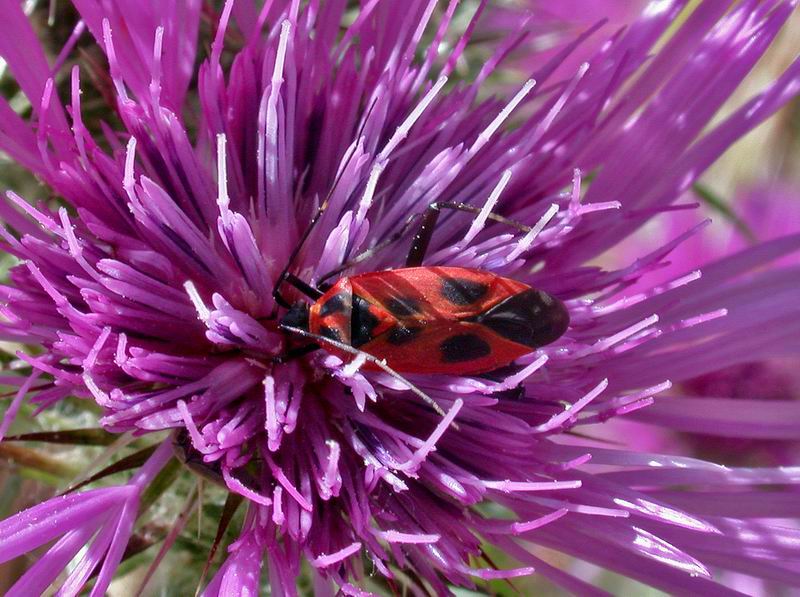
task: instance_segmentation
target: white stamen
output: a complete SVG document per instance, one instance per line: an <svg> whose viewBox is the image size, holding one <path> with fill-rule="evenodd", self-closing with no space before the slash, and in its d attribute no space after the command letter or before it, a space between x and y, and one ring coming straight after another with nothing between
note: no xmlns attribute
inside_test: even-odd
<svg viewBox="0 0 800 597"><path fill-rule="evenodd" d="M223 466L222 471L223 478L228 489L235 493L237 493L254 502L263 506L268 506L272 503L271 499L249 488L233 475L227 467Z"/></svg>
<svg viewBox="0 0 800 597"><path fill-rule="evenodd" d="M598 341L593 345L575 355L577 357L582 357L605 350L629 338L635 334L659 321L659 316L655 314L613 335Z"/></svg>
<svg viewBox="0 0 800 597"><path fill-rule="evenodd" d="M207 308L199 294L196 287L192 281L188 280L183 285L198 314L198 318L205 323L207 322L210 316L210 310Z"/></svg>
<svg viewBox="0 0 800 597"><path fill-rule="evenodd" d="M439 534L429 534L409 533L393 530L387 530L377 533L381 538L390 543L417 544L429 544L438 542L441 537Z"/></svg>
<svg viewBox="0 0 800 597"><path fill-rule="evenodd" d="M687 328L719 318L727 316L728 311L725 307L720 309L705 313L689 318L680 321L678 328Z"/></svg>
<svg viewBox="0 0 800 597"><path fill-rule="evenodd" d="M530 78L505 107L501 111L498 115L480 134L468 151L469 154L474 154L486 144L497 130L510 115L511 113L536 85L536 81Z"/></svg>
<svg viewBox="0 0 800 597"><path fill-rule="evenodd" d="M518 386L526 379L544 365L549 359L548 355L542 355L517 373L507 378L502 382L494 386L488 388L489 393L493 393L512 389Z"/></svg>
<svg viewBox="0 0 800 597"><path fill-rule="evenodd" d="M284 415L284 422L283 429L286 434L291 434L296 427L298 417L300 409L302 403L303 393L295 387L293 392L287 394L289 402Z"/></svg>
<svg viewBox="0 0 800 597"><path fill-rule="evenodd" d="M111 27L108 18L102 19L103 40L113 83L118 96L123 101L127 102L129 98L125 89L123 80L119 73L119 65L114 47Z"/></svg>
<svg viewBox="0 0 800 597"><path fill-rule="evenodd" d="M534 139L538 139L544 132L548 130L550 126L562 109L574 90L589 68L589 63L583 63L579 68L575 76L537 128L534 134Z"/></svg>
<svg viewBox="0 0 800 597"><path fill-rule="evenodd" d="M369 178L356 215L356 222L358 223L362 222L373 201L374 195L378 180L384 169L384 165L380 163L376 163L373 167L370 173Z"/></svg>
<svg viewBox="0 0 800 597"><path fill-rule="evenodd" d="M667 284L664 287L665 290L671 290L687 284L691 282L695 281L701 278L702 274L701 270L694 270L688 274L678 278Z"/></svg>
<svg viewBox="0 0 800 597"><path fill-rule="evenodd" d="M404 471L409 474L417 470L420 465L424 462L429 454L436 449L436 444L445 432L451 425L464 403L462 399L457 399L444 417L421 447L417 449L409 460L397 466L397 470Z"/></svg>
<svg viewBox="0 0 800 597"><path fill-rule="evenodd" d="M268 437L268 450L275 452L280 446L280 431L276 405L275 385L274 378L268 375L264 378L263 383L265 391L265 397L266 409L264 426Z"/></svg>
<svg viewBox="0 0 800 597"><path fill-rule="evenodd" d="M648 398L665 391L671 389L673 384L669 379L661 383L644 389L636 393L611 401L611 405L616 408L617 408Z"/></svg>
<svg viewBox="0 0 800 597"><path fill-rule="evenodd" d="M462 248L469 244L474 238L484 227L489 215L498 201L501 194L510 180L513 172L508 168L503 173L499 181L492 191L489 197L478 215L473 221L463 240L457 243L456 247Z"/></svg>
<svg viewBox="0 0 800 597"><path fill-rule="evenodd" d="M135 137L132 136L127 143L123 181L123 187L130 198L133 199L135 181L134 174L134 166L137 142Z"/></svg>
<svg viewBox="0 0 800 597"><path fill-rule="evenodd" d="M326 568L338 563L358 552L361 548L361 542L355 542L350 545L331 554L320 554L309 561L312 567L317 568Z"/></svg>
<svg viewBox="0 0 800 597"><path fill-rule="evenodd" d="M541 497L537 497L537 504L554 508L565 509L571 512L579 513L588 515L612 517L617 518L626 518L630 517L630 513L626 510L607 508L599 506L592 506L572 503L561 500L552 499Z"/></svg>
<svg viewBox="0 0 800 597"><path fill-rule="evenodd" d="M531 230L524 235L519 241L516 246L506 258L505 262L509 263L520 256L530 248L538 236L559 211L557 204L551 204L550 206L537 222Z"/></svg>
<svg viewBox="0 0 800 597"><path fill-rule="evenodd" d="M607 202L602 202L580 205L577 209L577 215L584 215L595 212L616 209L620 209L623 205L618 201L609 201Z"/></svg>
<svg viewBox="0 0 800 597"><path fill-rule="evenodd" d="M62 206L59 210L59 215L64 233L64 235L67 241L70 254L91 277L96 280L100 280L102 276L95 270L83 256L83 250L75 234L67 212Z"/></svg>
<svg viewBox="0 0 800 597"><path fill-rule="evenodd" d="M608 379L604 379L594 388L579 400L573 404L568 405L562 412L557 414L544 423L535 428L537 432L547 432L558 428L568 420L575 417L584 408L604 391L608 386Z"/></svg>
<svg viewBox="0 0 800 597"><path fill-rule="evenodd" d="M487 488L501 491L505 493L524 491L541 491L580 488L582 484L581 480L569 481L520 482L516 481L505 480L503 481L484 481L483 485Z"/></svg>
<svg viewBox="0 0 800 597"><path fill-rule="evenodd" d="M89 373L83 373L82 378L86 387L100 406L107 407L111 405L111 398L103 391L99 387L94 381Z"/></svg>
<svg viewBox="0 0 800 597"><path fill-rule="evenodd" d="M222 133L217 135L217 172L218 194L217 202L222 211L226 211L229 205L230 201L227 184L227 176L226 135Z"/></svg>
<svg viewBox="0 0 800 597"><path fill-rule="evenodd" d="M287 492L297 503L300 507L308 512L313 512L313 506L290 481L281 467L279 466L267 455L266 460L274 477Z"/></svg>
<svg viewBox="0 0 800 597"><path fill-rule="evenodd" d="M606 305L593 307L592 309L595 314L601 314L615 311L621 309L626 308L641 302L646 299L657 296L667 291L675 289L695 281L701 278L702 274L701 270L695 270L666 284L654 287L648 291L624 297L612 303Z"/></svg>
<svg viewBox="0 0 800 597"><path fill-rule="evenodd" d="M396 130L395 132L378 156L377 161L381 163L385 162L391 153L408 134L413 126L435 97L447 82L447 76L442 76L423 98Z"/></svg>
<svg viewBox="0 0 800 597"><path fill-rule="evenodd" d="M581 199L580 193L581 187L582 175L580 169L576 168L573 171L571 198L573 202L579 203Z"/></svg>
<svg viewBox="0 0 800 597"><path fill-rule="evenodd" d="M355 358L349 363L341 369L342 375L346 377L352 377L366 362L366 357L364 352L357 354Z"/></svg>
<svg viewBox="0 0 800 597"><path fill-rule="evenodd" d="M92 369L96 363L98 356L111 334L111 327L105 326L99 335L92 348L87 355L83 362L83 368L86 370Z"/></svg>
<svg viewBox="0 0 800 597"><path fill-rule="evenodd" d="M202 453L208 453L215 449L209 446L205 439L200 432L194 419L186 403L182 398L176 401L176 407L180 415L185 427L189 434L193 447Z"/></svg>
<svg viewBox="0 0 800 597"><path fill-rule="evenodd" d="M289 37L291 30L291 22L285 19L281 25L281 30L278 49L276 56L274 68L271 83L272 81L273 88L283 82L283 73Z"/></svg>
<svg viewBox="0 0 800 597"><path fill-rule="evenodd" d="M287 20L282 23L280 36L271 83L271 87L266 106L266 117L264 125L264 137L272 149L278 146L278 119L277 108L281 85L283 81L283 72L285 59L291 27L291 23ZM266 151L260 146L259 151L264 156L264 167L266 178L271 183L275 183L278 178L278 164L274 151Z"/></svg>
<svg viewBox="0 0 800 597"><path fill-rule="evenodd" d="M154 49L153 56L155 61L160 62L162 55L164 28L165 27L159 25L156 29L154 43Z"/></svg>
<svg viewBox="0 0 800 597"><path fill-rule="evenodd" d="M562 508L536 519L512 523L510 526L511 533L515 535L522 534L541 527L560 518L568 513L568 509Z"/></svg>
<svg viewBox="0 0 800 597"><path fill-rule="evenodd" d="M273 508L272 519L274 523L279 526L283 524L285 518L283 514L282 503L282 499L283 489L280 485L276 485L273 492Z"/></svg>
<svg viewBox="0 0 800 597"><path fill-rule="evenodd" d="M325 442L330 451L327 458L325 471L322 479L325 486L330 491L338 485L341 485L341 481L338 479L339 475L339 467L338 465L341 452L340 444L334 440L330 439Z"/></svg>
<svg viewBox="0 0 800 597"><path fill-rule="evenodd" d="M164 29L163 25L156 28L153 52L153 65L151 71L151 79L150 88L151 92L157 100L161 92L162 59L163 41Z"/></svg>
<svg viewBox="0 0 800 597"><path fill-rule="evenodd" d="M127 360L126 350L127 342L127 337L125 333L119 333L118 339L114 362L118 366L122 367Z"/></svg>
<svg viewBox="0 0 800 597"><path fill-rule="evenodd" d="M12 191L6 191L6 197L16 205L21 210L27 214L30 218L34 220L45 230L58 233L58 226L56 222L46 214L41 212L35 208L27 201ZM12 245L15 241L9 241Z"/></svg>
<svg viewBox="0 0 800 597"><path fill-rule="evenodd" d="M220 59L224 44L224 40L226 35L231 13L233 8L234 0L225 0L223 9L220 17L215 35L211 45L211 55L210 60L211 64L218 68L220 63Z"/></svg>

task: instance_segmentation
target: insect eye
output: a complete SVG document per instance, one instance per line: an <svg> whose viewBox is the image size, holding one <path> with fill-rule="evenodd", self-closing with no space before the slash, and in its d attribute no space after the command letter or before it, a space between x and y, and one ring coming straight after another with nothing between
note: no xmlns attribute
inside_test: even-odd
<svg viewBox="0 0 800 597"><path fill-rule="evenodd" d="M309 330L309 312L308 305L303 302L297 302L290 308L281 320L280 325L305 330Z"/></svg>

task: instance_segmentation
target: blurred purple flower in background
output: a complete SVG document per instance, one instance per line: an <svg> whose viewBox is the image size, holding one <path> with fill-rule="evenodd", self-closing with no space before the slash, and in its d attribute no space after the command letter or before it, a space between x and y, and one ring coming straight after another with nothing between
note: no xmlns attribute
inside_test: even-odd
<svg viewBox="0 0 800 597"><path fill-rule="evenodd" d="M506 62L522 72L530 72L545 65L549 60L557 59L561 61L552 76L558 78L571 76L582 62L590 59L613 34L618 34L637 19L648 4L646 0L563 0L556 2L545 0L501 0L490 5L478 23L476 38L504 45L510 56ZM568 55L558 55L568 50ZM653 10L659 9L654 5Z"/></svg>
<svg viewBox="0 0 800 597"><path fill-rule="evenodd" d="M625 421L603 430L602 437L613 438L615 434L625 434L637 446L686 452L727 465L750 466L766 465L787 466L798 460L798 427L795 423L800 415L800 373L793 358L772 357L762 352L763 360L756 360L745 350L732 366L681 381L682 398L658 401L643 417L639 412L631 418L645 420L659 428L637 426ZM739 192L733 199L730 214L711 213L714 221L677 247L663 263L663 267L649 276L653 283L666 283L727 255L748 249L759 242L775 240L795 232L800 224L800 191L785 181L763 181ZM612 261L624 263L628 252L645 252L666 242L688 228L704 224L704 217L699 209L677 211L659 219L621 245ZM769 263L772 275L782 277L790 283L796 281L800 255L796 251ZM644 291L649 285L640 280L634 288ZM737 423L744 417L750 423L746 429ZM693 402L697 397L706 398L702 404Z"/></svg>
<svg viewBox="0 0 800 597"><path fill-rule="evenodd" d="M579 595L598 592L587 581L544 561L537 546L555 550L670 592L728 594L718 571L731 570L784 586L800 586L800 532L790 520L800 515L796 492L800 468L729 468L701 460L605 447L580 439L584 427L634 412L641 421L659 422L658 402L680 401L683 387L669 385L745 362L798 355L800 347L796 267L766 267L800 248L800 234L780 236L659 284L646 283L691 230L646 254L631 254L628 265L610 272L590 263L655 217L661 216L732 143L772 114L800 90L800 62L725 120L710 127L712 117L762 55L794 8L794 2L699 2L654 57L650 54L687 2L658 0L565 81L555 78L561 55L541 66L510 100L477 98L508 48L503 44L470 81L450 77L469 40L450 26L459 3L371 1L346 16L347 2L228 2L216 19L210 55L195 70L202 8L199 0L179 3L74 0L83 22L106 54L116 113L102 126L81 120L81 70L71 70L71 95L62 106L46 56L17 2L4 3L0 53L33 107L27 119L0 102L0 147L63 198L64 208L33 207L13 193L1 208L5 249L21 259L2 288L1 338L31 347L18 355L23 374L2 379L17 387L2 425L4 433L25 397L42 409L72 395L93 401L103 409L102 426L113 433L183 431L185 455L248 503L244 525L205 594L256 594L267 576L273 594L294 594L303 561L310 564L317 594L354 593L372 575L421 593L535 573ZM277 363L291 339L278 330L272 287L320 204L329 204L291 271L311 283L389 235L434 201L468 202L532 226L528 234L461 213L443 214L426 263L478 268L524 281L566 301L571 327L559 341L522 359L511 370L480 377L408 376L447 413L441 418L401 382L322 352ZM146 487L166 464L173 446L160 434L160 444L127 484L54 498L0 522L0 562L58 540L16 584L11 594L42 591L77 556L64 590L74 593L97 572L91 594L102 595L121 559ZM357 272L402 266L406 243L398 243L359 263ZM729 437L751 437L751 413L726 410ZM719 412L712 399L693 397L693 410L671 413L677 430L699 412ZM520 563L514 569L497 569L485 548L492 545ZM529 115L511 131L505 125L516 109Z"/></svg>

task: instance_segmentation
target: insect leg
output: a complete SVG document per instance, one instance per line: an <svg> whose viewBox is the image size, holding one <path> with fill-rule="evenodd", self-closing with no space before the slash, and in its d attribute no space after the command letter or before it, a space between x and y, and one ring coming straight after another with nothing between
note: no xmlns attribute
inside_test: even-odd
<svg viewBox="0 0 800 597"><path fill-rule="evenodd" d="M312 286L291 273L287 273L284 278L285 282L290 284L298 290L315 301L322 297L324 293L320 290Z"/></svg>
<svg viewBox="0 0 800 597"><path fill-rule="evenodd" d="M425 211L412 214L408 217L399 230L380 243L370 248L319 278L319 284L364 261L405 236L417 220L422 219L406 260L406 267L415 267L421 265L427 251L441 209L449 209L478 214L482 213L482 208L466 204L450 202L440 202L429 205ZM530 231L531 227L516 221L504 217L490 211L487 215L487 219L510 226L526 233Z"/></svg>
<svg viewBox="0 0 800 597"><path fill-rule="evenodd" d="M327 280L339 274L345 270L359 263L364 261L400 239L408 232L414 222L422 216L424 212L409 215L403 224L400 229L383 241L361 253L318 279L318 283L321 285Z"/></svg>
<svg viewBox="0 0 800 597"><path fill-rule="evenodd" d="M274 363L281 364L299 358L317 350L321 348L318 343L311 343L306 345L294 348L281 355L276 356L272 359Z"/></svg>
<svg viewBox="0 0 800 597"><path fill-rule="evenodd" d="M448 209L461 211L478 215L482 213L482 208L462 203L448 202L438 202L430 205L422 215L422 221L418 230L413 239L406 261L406 267L417 267L421 265L428 250L437 221L442 209ZM531 227L507 218L493 212L488 212L485 218L517 229L526 233L530 231Z"/></svg>
<svg viewBox="0 0 800 597"><path fill-rule="evenodd" d="M426 403L438 414L444 417L446 414L440 406L429 396L408 380L386 364L383 360L351 346L323 336L306 331L302 329L289 326L281 325L281 329L305 337L313 339L332 346L341 351L360 356L366 360L374 364L392 377L407 385L413 393L419 397Z"/></svg>
<svg viewBox="0 0 800 597"><path fill-rule="evenodd" d="M328 204L327 198L320 206L306 229L298 243L293 250L286 264L274 285L272 294L274 299L277 304L285 308L290 308L290 303L283 296L280 292L280 288L284 282L288 282L305 294L315 299L322 295L319 291L290 273L289 271L315 226L327 208Z"/></svg>
<svg viewBox="0 0 800 597"><path fill-rule="evenodd" d="M290 308L290 304L280 293L280 286L289 279L289 271L311 233L314 228L327 208L330 200L336 189L347 166L355 154L354 150L346 159L329 190L327 195L310 222L298 243L293 250L286 264L274 285L272 294L274 299L277 304L285 308ZM360 127L356 138L360 138L363 131L375 106L379 103L375 100L369 107ZM291 276L296 280L298 278Z"/></svg>

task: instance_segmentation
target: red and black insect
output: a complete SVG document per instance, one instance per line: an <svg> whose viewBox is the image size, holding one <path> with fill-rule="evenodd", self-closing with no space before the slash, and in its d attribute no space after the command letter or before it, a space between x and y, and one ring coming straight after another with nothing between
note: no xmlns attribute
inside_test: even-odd
<svg viewBox="0 0 800 597"><path fill-rule="evenodd" d="M459 267L423 267L422 263L441 208L478 213L478 208L462 204L432 204L422 215L422 222L413 242L404 268L341 277L324 292L300 280L287 270L283 272L274 294L276 301L289 310L279 323L282 329L318 340L318 344L301 347L297 353L306 353L323 345L327 351L338 356L360 352L369 357L363 365L367 369L389 368L397 372L466 375L485 373L508 365L518 358L560 338L569 326L569 314L563 303L550 295L518 281L481 270ZM404 234L420 214L416 214L392 237L324 277L330 278L367 257ZM302 301L291 305L277 292L283 279L314 300L313 305ZM528 231L528 227L493 213L488 218Z"/></svg>

